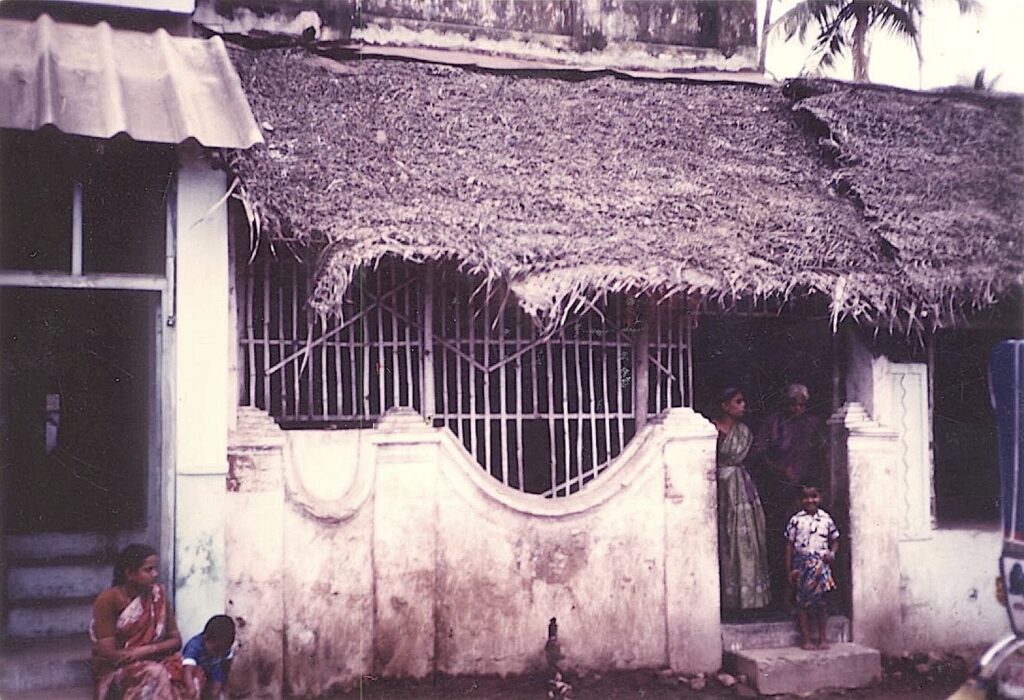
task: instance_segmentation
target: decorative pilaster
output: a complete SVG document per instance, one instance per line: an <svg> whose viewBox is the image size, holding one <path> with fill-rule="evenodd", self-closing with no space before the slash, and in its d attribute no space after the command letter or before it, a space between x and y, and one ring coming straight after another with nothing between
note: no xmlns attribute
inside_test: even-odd
<svg viewBox="0 0 1024 700"><path fill-rule="evenodd" d="M665 470L665 542L667 653L669 666L676 672L716 671L721 665L722 655L717 525L717 487L715 467L716 434L713 425L690 408L671 409L662 423L665 434L664 460Z"/></svg>
<svg viewBox="0 0 1024 700"><path fill-rule="evenodd" d="M231 434L228 452L229 471L226 482L225 517L227 600L226 613L236 620L238 653L231 672L232 692L255 698L278 698L282 696L284 608L283 583L284 433L268 414L256 408L239 408L237 430Z"/></svg>
<svg viewBox="0 0 1024 700"><path fill-rule="evenodd" d="M436 593L438 498L438 437L418 412L408 408L392 408L380 421L375 438L377 462L373 517L373 566L375 574L374 637L373 673L385 677L424 677L435 671Z"/></svg>
<svg viewBox="0 0 1024 700"><path fill-rule="evenodd" d="M849 536L853 641L877 648L884 652L899 652L901 643L901 611L898 507L894 502L894 494L898 493L896 473L896 451L898 436L896 432L875 422L859 403L848 403L838 410L828 421L835 431L835 446L844 455L849 496Z"/></svg>

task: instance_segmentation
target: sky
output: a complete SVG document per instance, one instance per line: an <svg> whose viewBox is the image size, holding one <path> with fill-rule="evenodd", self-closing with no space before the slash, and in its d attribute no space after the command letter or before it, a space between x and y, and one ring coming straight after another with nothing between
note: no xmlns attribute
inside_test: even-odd
<svg viewBox="0 0 1024 700"><path fill-rule="evenodd" d="M872 82L890 84L913 89L930 89L952 85L971 85L978 70L984 68L987 82L997 78L992 88L998 91L1024 93L1024 39L1020 36L1024 26L1024 0L980 0L981 10L975 14L960 15L955 0L924 0L921 34L923 64L919 66L916 54L910 43L879 30L869 35L870 63L869 74ZM769 39L766 67L779 80L800 74L814 34L809 31L808 46L801 46L796 38L786 43L781 29ZM840 61L831 75L847 79L853 78L849 60ZM777 18L797 0L773 0L772 15ZM759 15L763 17L765 0L758 0Z"/></svg>

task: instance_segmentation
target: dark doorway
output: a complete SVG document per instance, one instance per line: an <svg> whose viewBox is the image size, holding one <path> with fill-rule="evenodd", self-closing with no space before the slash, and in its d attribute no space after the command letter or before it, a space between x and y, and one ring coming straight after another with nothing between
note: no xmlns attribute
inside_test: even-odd
<svg viewBox="0 0 1024 700"><path fill-rule="evenodd" d="M995 419L990 400L987 371L989 355L998 341L1017 336L1015 331L966 330L936 334L935 343L933 388L934 394L933 426L934 444L934 472L936 519L940 525L981 524L997 524L999 516L999 477Z"/></svg>
<svg viewBox="0 0 1024 700"><path fill-rule="evenodd" d="M755 316L722 315L700 317L694 333L694 407L709 418L715 417L720 393L729 386L743 389L747 404L747 413L743 420L755 436L759 435L766 420L773 412L784 410L784 390L791 384L804 384L811 396L805 412L815 420L814 443L820 451L822 476L827 482L829 473L825 423L834 407L834 337L826 317ZM790 491L779 488L763 461L755 456L757 439L745 465L758 487L766 518L766 544L772 588L772 602L768 609L752 614L723 610L727 623L756 619L788 619L786 576L783 564L785 545L783 533L788 519L800 509L798 500ZM828 502L829 484L824 483L822 506L835 520L841 532L846 532L847 515L842 504ZM837 563L837 579L841 590L848 579L841 572L845 562ZM844 608L844 595L832 596L835 608Z"/></svg>
<svg viewBox="0 0 1024 700"><path fill-rule="evenodd" d="M8 533L109 531L143 525L145 514L154 379L154 293L140 292L33 289L0 289L0 368L0 425L3 429L5 461L5 525Z"/></svg>

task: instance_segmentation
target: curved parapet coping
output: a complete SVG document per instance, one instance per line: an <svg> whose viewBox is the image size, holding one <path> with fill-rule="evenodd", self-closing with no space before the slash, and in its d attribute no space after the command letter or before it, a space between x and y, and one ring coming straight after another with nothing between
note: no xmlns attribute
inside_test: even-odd
<svg viewBox="0 0 1024 700"><path fill-rule="evenodd" d="M524 493L500 483L483 470L454 434L446 427L429 427L418 414L408 411L386 416L376 429L352 431L304 431L286 432L285 459L285 481L289 499L310 516L325 522L339 523L352 518L367 501L373 491L380 446L401 447L405 450L436 448L438 469L458 488L460 484L470 487L488 501L510 511L539 518L558 518L577 515L597 508L646 479L665 476L663 450L667 440L687 435L706 438L705 421L688 409L677 409L653 418L645 428L632 439L612 464L582 490L567 497L551 499ZM347 473L331 486L329 495L307 482L305 465L315 462L318 449L337 453L345 450L338 440L348 440L355 448ZM337 455L330 455L329 460L336 465Z"/></svg>
<svg viewBox="0 0 1024 700"><path fill-rule="evenodd" d="M441 466L453 481L461 480L472 485L480 495L510 511L529 516L554 519L578 515L598 508L620 494L648 479L664 478L662 451L668 434L660 417L653 420L629 442L625 449L609 467L580 491L567 497L549 499L533 494L526 494L500 483L483 470L458 439L446 428L439 429L444 458L440 460Z"/></svg>
<svg viewBox="0 0 1024 700"><path fill-rule="evenodd" d="M375 445L370 437L372 431L366 430L348 431L287 431L284 451L286 496L290 502L312 518L330 524L338 524L354 517L370 497L373 490L375 469ZM344 445L338 445L339 438L351 441L355 446L351 464L340 483L335 483L330 490L338 493L324 494L324 488L318 489L306 481L303 467L309 463L310 452L330 448L338 452L342 451ZM336 443L332 445L321 445L311 444L319 441ZM327 464L335 464L337 460L332 458Z"/></svg>

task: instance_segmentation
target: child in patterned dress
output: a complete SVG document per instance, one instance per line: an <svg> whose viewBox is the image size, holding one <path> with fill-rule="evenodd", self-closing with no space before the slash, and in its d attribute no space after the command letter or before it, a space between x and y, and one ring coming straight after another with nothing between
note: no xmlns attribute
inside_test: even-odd
<svg viewBox="0 0 1024 700"><path fill-rule="evenodd" d="M791 518L785 530L786 547L785 564L791 589L795 589L795 599L803 649L827 649L826 633L827 623L827 594L836 588L830 565L834 560L838 549L839 533L831 516L820 508L820 493L816 487L804 486L801 491L801 502L803 509ZM813 617L818 631L818 642L816 647L811 644L810 631Z"/></svg>

